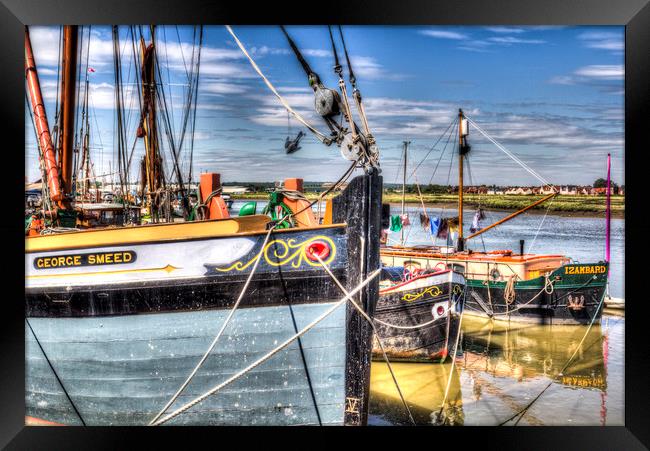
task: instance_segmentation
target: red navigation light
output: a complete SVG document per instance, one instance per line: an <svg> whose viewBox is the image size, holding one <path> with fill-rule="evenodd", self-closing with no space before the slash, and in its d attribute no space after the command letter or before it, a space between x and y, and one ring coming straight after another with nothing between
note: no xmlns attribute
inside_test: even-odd
<svg viewBox="0 0 650 451"><path fill-rule="evenodd" d="M441 305L437 307L436 312L438 316L443 316L443 315L445 312L445 310L443 306Z"/></svg>
<svg viewBox="0 0 650 451"><path fill-rule="evenodd" d="M322 241L314 241L307 246L305 252L308 259L314 262L318 261L318 257L319 258L324 261L330 254L331 249L329 245Z"/></svg>

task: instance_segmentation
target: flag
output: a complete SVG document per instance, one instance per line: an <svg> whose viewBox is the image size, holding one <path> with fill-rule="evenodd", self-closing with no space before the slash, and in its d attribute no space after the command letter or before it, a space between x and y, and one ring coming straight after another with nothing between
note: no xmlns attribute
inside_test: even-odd
<svg viewBox="0 0 650 451"><path fill-rule="evenodd" d="M89 73L93 73L97 71L93 68L91 67L87 67L89 68L87 69Z"/></svg>

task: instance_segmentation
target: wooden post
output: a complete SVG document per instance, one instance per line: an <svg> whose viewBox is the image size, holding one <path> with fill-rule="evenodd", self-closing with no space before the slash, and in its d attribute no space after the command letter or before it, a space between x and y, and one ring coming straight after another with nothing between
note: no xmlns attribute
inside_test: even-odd
<svg viewBox="0 0 650 451"><path fill-rule="evenodd" d="M218 190L221 186L219 173L202 173L200 177L200 190L201 202L205 203L207 208L207 215L206 219L224 219L230 217L227 206L220 194L214 195L208 200L208 197L214 192Z"/></svg>
<svg viewBox="0 0 650 451"><path fill-rule="evenodd" d="M319 225L319 223L312 210L309 206L310 202L305 200L294 200L284 196L283 202L295 213L299 213L294 217L296 222L296 227L313 227ZM303 179L299 178L289 178L284 180L284 189L303 193Z"/></svg>

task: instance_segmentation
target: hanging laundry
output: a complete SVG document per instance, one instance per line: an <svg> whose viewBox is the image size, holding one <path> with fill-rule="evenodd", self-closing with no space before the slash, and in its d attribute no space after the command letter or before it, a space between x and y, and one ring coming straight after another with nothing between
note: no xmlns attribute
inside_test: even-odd
<svg viewBox="0 0 650 451"><path fill-rule="evenodd" d="M420 224L422 227L422 228L426 230L427 229L430 227L430 219L426 214L422 213L419 214L420 220Z"/></svg>
<svg viewBox="0 0 650 451"><path fill-rule="evenodd" d="M401 215L401 220L402 226L406 226L410 225L410 220L408 214Z"/></svg>
<svg viewBox="0 0 650 451"><path fill-rule="evenodd" d="M480 207L476 212L474 216L472 224L469 230L470 230L471 233L475 233L481 229L480 221L484 219L485 219L485 215L482 209Z"/></svg>
<svg viewBox="0 0 650 451"><path fill-rule="evenodd" d="M458 237L458 232L455 230L452 231L450 228L450 232L449 236L452 244L455 243Z"/></svg>
<svg viewBox="0 0 650 451"><path fill-rule="evenodd" d="M390 231L394 232L398 232L402 230L402 225L403 227L402 220L400 216L401 215L395 215L391 216L391 222Z"/></svg>
<svg viewBox="0 0 650 451"><path fill-rule="evenodd" d="M438 238L446 239L448 237L449 227L448 221L446 218L442 218L444 219L441 219L440 224L438 228L437 235Z"/></svg>
<svg viewBox="0 0 650 451"><path fill-rule="evenodd" d="M434 217L435 218L430 218L430 230L431 236L435 237L437 236L439 227L441 222L440 218Z"/></svg>

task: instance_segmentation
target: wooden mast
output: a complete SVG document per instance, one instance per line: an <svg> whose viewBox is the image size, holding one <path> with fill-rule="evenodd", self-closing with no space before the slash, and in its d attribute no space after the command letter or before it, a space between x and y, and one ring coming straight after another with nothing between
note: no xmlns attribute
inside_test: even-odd
<svg viewBox="0 0 650 451"><path fill-rule="evenodd" d="M157 222L159 204L156 194L162 186L162 171L160 158L158 152L158 146L156 116L156 97L154 29L152 25L151 30L151 43L146 47L143 37L140 41L142 56L142 69L141 73L142 83L143 108L140 129L137 135L144 138L145 154L143 165L143 171L146 178L146 185L149 195L143 197L146 201L153 222Z"/></svg>
<svg viewBox="0 0 650 451"><path fill-rule="evenodd" d="M46 180L42 181L47 183L50 197L53 203L61 201L63 197L59 180L59 170L57 165L55 152L50 132L45 109L34 57L31 45L28 28L25 26L25 69L28 91L30 95L33 116L44 166Z"/></svg>
<svg viewBox="0 0 650 451"><path fill-rule="evenodd" d="M463 150L462 152L464 141L463 118L462 109L459 109L459 158L459 169L458 188L459 192L458 201L459 233L457 247L458 251L464 250L463 233Z"/></svg>
<svg viewBox="0 0 650 451"><path fill-rule="evenodd" d="M62 115L61 132L61 147L60 151L61 159L60 163L63 195L64 199L60 202L61 208L70 209L70 203L66 198L73 194L72 182L73 170L73 145L75 121L76 99L76 83L77 61L78 39L78 26L74 25L65 25L63 31L63 52L61 64L62 70L60 96L60 102Z"/></svg>

